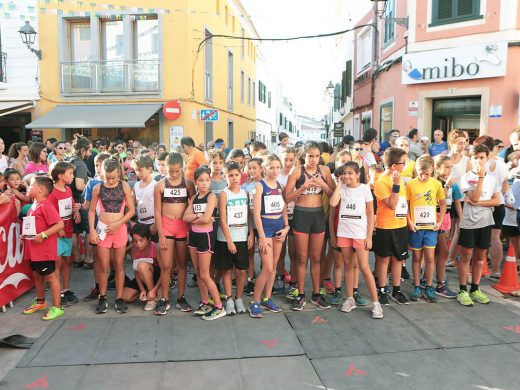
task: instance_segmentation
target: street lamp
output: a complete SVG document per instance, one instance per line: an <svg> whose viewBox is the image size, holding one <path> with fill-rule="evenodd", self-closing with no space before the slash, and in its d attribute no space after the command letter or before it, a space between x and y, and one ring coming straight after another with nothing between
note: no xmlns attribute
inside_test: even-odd
<svg viewBox="0 0 520 390"><path fill-rule="evenodd" d="M333 95L335 88L335 87L331 81L329 81L329 83L327 87L326 88L327 92L329 96L333 96Z"/></svg>
<svg viewBox="0 0 520 390"><path fill-rule="evenodd" d="M25 24L21 27L19 31L22 41L27 47L31 52L35 53L39 60L43 59L42 58L42 54L41 50L32 48L33 47L37 33L34 28L30 25L29 21L25 21Z"/></svg>

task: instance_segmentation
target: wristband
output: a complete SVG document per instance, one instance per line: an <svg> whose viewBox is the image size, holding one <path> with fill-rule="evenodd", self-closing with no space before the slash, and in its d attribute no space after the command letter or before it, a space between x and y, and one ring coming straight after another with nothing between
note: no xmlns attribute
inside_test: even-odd
<svg viewBox="0 0 520 390"><path fill-rule="evenodd" d="M395 193L399 193L400 191L400 185L393 184L392 187L392 192Z"/></svg>
<svg viewBox="0 0 520 390"><path fill-rule="evenodd" d="M484 177L486 176L480 176L477 178L482 179L486 178Z"/></svg>
<svg viewBox="0 0 520 390"><path fill-rule="evenodd" d="M46 232L41 232L40 235L42 236L43 240L45 240L49 237L44 233Z"/></svg>

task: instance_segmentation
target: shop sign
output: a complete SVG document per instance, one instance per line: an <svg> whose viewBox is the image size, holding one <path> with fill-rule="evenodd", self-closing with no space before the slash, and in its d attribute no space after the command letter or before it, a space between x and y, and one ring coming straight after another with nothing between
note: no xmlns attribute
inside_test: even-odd
<svg viewBox="0 0 520 390"><path fill-rule="evenodd" d="M342 122L335 122L334 125L334 137L343 137L344 133L344 123Z"/></svg>
<svg viewBox="0 0 520 390"><path fill-rule="evenodd" d="M402 64L402 84L414 84L439 82L496 77L505 76L506 72L508 48L507 42L499 42L486 44L428 51L407 54L403 55Z"/></svg>
<svg viewBox="0 0 520 390"><path fill-rule="evenodd" d="M169 129L170 149L171 150L176 150L176 148L180 147L180 141L181 139L184 135L184 127L182 126L170 126Z"/></svg>

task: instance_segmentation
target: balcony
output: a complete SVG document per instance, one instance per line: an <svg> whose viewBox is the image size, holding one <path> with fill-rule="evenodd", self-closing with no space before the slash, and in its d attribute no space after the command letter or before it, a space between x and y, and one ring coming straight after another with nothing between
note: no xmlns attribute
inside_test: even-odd
<svg viewBox="0 0 520 390"><path fill-rule="evenodd" d="M0 64L0 82L5 83L7 82L6 73L7 67L6 62L7 54L4 52L1 53Z"/></svg>
<svg viewBox="0 0 520 390"><path fill-rule="evenodd" d="M160 92L160 60L137 60L135 61L104 61L70 62L60 64L61 72L61 91L63 95L116 94L156 94Z"/></svg>

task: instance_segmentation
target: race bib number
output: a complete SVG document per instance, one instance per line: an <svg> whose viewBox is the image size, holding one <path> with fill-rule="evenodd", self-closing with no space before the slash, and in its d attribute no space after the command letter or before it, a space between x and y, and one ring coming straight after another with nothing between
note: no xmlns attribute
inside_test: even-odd
<svg viewBox="0 0 520 390"><path fill-rule="evenodd" d="M98 233L99 240L104 241L107 235L107 225L104 223L100 221L98 221L96 229L97 235Z"/></svg>
<svg viewBox="0 0 520 390"><path fill-rule="evenodd" d="M164 197L167 198L178 198L187 197L187 189L185 188L165 188L164 191Z"/></svg>
<svg viewBox="0 0 520 390"><path fill-rule="evenodd" d="M207 203L203 203L199 204L193 204L193 210L195 214L202 214L206 212L207 207Z"/></svg>
<svg viewBox="0 0 520 390"><path fill-rule="evenodd" d="M433 227L436 222L436 214L434 206L414 206L414 224L419 227Z"/></svg>
<svg viewBox="0 0 520 390"><path fill-rule="evenodd" d="M247 205L232 205L234 206L227 205L227 222L230 227L244 227L247 223Z"/></svg>
<svg viewBox="0 0 520 390"><path fill-rule="evenodd" d="M35 217L33 216L26 216L28 217L23 217L22 235L23 235L25 239L34 239L37 233L36 232L36 224Z"/></svg>
<svg viewBox="0 0 520 390"><path fill-rule="evenodd" d="M398 218L406 218L407 216L408 209L408 205L405 197L399 197L395 210L395 217Z"/></svg>
<svg viewBox="0 0 520 390"><path fill-rule="evenodd" d="M341 202L340 217L342 219L361 219L365 213L366 207L362 199L348 199Z"/></svg>
<svg viewBox="0 0 520 390"><path fill-rule="evenodd" d="M255 188L254 190L252 190L249 194L249 206L250 210L253 210L253 201L256 190Z"/></svg>
<svg viewBox="0 0 520 390"><path fill-rule="evenodd" d="M137 208L138 218L140 222L145 222L149 221L154 220L154 209L152 204L143 202L139 202Z"/></svg>
<svg viewBox="0 0 520 390"><path fill-rule="evenodd" d="M282 195L268 195L264 197L265 211L267 214L280 213L282 212L285 203L284 202Z"/></svg>
<svg viewBox="0 0 520 390"><path fill-rule="evenodd" d="M60 217L64 220L68 220L72 218L73 209L72 202L72 197L64 199L58 200L59 213Z"/></svg>
<svg viewBox="0 0 520 390"><path fill-rule="evenodd" d="M453 192L452 188L450 188L447 190L446 197L446 204L449 209L452 206L453 202Z"/></svg>
<svg viewBox="0 0 520 390"><path fill-rule="evenodd" d="M317 195L321 193L322 189L321 187L311 187L304 191L305 196L306 195Z"/></svg>

